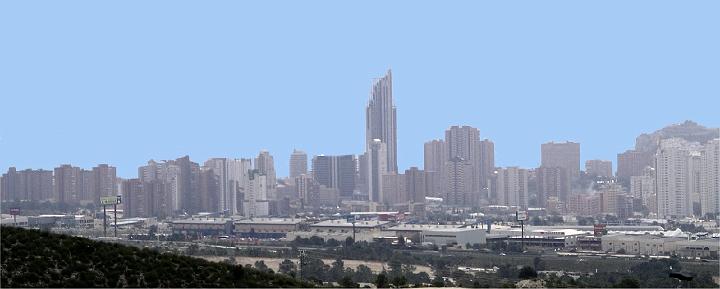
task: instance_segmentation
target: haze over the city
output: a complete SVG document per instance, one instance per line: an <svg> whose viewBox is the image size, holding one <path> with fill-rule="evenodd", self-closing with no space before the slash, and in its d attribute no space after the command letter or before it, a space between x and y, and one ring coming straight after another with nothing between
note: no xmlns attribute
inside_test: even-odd
<svg viewBox="0 0 720 289"><path fill-rule="evenodd" d="M253 157L263 148L274 154L278 177L288 175L287 160L294 147L312 155L360 154L365 151L365 109L373 79L393 69L393 97L397 108L397 167L423 166L423 142L439 138L450 125L469 125L480 129L480 137L494 140L497 166L538 167L541 143L567 140L582 143L581 159L615 159L616 154L632 148L637 135L690 119L710 128L720 126L718 115L720 48L716 35L718 9L699 9L681 2L634 1L615 6L573 2L527 3L520 7L512 3L308 2L267 3L223 2L214 4L164 1L143 3L142 8L99 2L50 2L40 6L24 1L1 4L0 20L6 45L0 46L0 97L3 101L0 116L0 168L52 168L65 163L86 167L105 162L118 168L118 176L131 177L150 159L173 159L188 154L197 161L215 157Z"/></svg>

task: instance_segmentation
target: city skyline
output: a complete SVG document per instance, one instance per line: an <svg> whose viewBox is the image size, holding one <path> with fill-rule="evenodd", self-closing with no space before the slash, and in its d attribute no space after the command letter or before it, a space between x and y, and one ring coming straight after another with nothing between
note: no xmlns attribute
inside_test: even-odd
<svg viewBox="0 0 720 289"><path fill-rule="evenodd" d="M424 141L441 138L444 130L455 124L479 128L481 138L494 140L498 166L534 167L540 163L539 145L551 141L574 141L582 144L581 163L589 159L613 160L616 153L632 148L636 135L690 119L709 127L720 127L716 112L720 90L711 84L720 77L719 41L707 37L713 34L714 8L698 11L677 2L626 2L621 10L587 3L571 3L582 12L564 13L564 3L531 3L517 11L510 3L416 4L412 16L397 17L407 8L401 3L384 3L380 12L371 5L349 4L352 12L323 13L322 4L288 4L269 16L250 12L271 9L264 3L225 3L225 10L190 4L174 4L175 14L165 14L166 2L150 3L141 11L108 3L93 3L101 12L86 14L79 3L52 3L37 12L27 2L4 3L5 11L24 11L33 13L3 13L0 22L5 27L19 27L6 33L7 41L19 44L0 47L5 65L0 68L0 91L5 109L0 116L0 167L47 168L68 162L85 168L101 162L117 166L119 176L132 177L135 168L150 159L172 159L187 154L196 159L249 157L264 148L285 161L295 148L305 150L308 155L361 154L365 149L365 109L372 80L392 67L394 98L397 108L398 170L421 165ZM277 175L288 175L288 163L278 160ZM374 13L386 21L376 22L359 16ZM121 28L114 23L125 23L126 15L134 16L135 21ZM265 25L262 33L246 28L258 23ZM185 22L196 17L207 21ZM679 15L694 15L675 21ZM155 41L160 34L167 41ZM514 13L490 13L510 10Z"/></svg>
<svg viewBox="0 0 720 289"><path fill-rule="evenodd" d="M720 26L720 1L683 2L663 0L611 1L340 1L318 0L292 1L0 1L0 203L1 283L7 287L256 288L720 288L720 38L714 36Z"/></svg>

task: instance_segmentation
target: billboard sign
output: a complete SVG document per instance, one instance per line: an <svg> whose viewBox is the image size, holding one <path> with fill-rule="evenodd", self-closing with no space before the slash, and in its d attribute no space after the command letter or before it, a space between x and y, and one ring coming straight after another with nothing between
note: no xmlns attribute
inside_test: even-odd
<svg viewBox="0 0 720 289"><path fill-rule="evenodd" d="M111 196L107 197L101 197L100 202L101 205L113 205L120 204L121 202L121 196Z"/></svg>
<svg viewBox="0 0 720 289"><path fill-rule="evenodd" d="M528 215L527 211L516 211L516 220L519 221L526 221L528 219Z"/></svg>
<svg viewBox="0 0 720 289"><path fill-rule="evenodd" d="M10 210L10 214L13 215L19 215L20 211L20 209L18 208L11 208Z"/></svg>

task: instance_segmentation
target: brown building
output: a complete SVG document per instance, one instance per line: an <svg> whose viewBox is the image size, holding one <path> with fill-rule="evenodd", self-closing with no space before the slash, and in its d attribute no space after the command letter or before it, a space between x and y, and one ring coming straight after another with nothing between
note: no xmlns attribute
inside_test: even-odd
<svg viewBox="0 0 720 289"><path fill-rule="evenodd" d="M587 160L585 164L585 170L586 174L590 176L597 177L609 178L613 176L612 169L612 162L608 160Z"/></svg>
<svg viewBox="0 0 720 289"><path fill-rule="evenodd" d="M81 170L79 167L74 167L68 164L66 164L54 169L54 199L62 203L78 203L82 200L83 190L82 184L83 180Z"/></svg>
<svg viewBox="0 0 720 289"><path fill-rule="evenodd" d="M580 144L573 142L558 143L552 142L541 144L541 167L559 167L564 168L569 175L570 185L579 178L580 170Z"/></svg>
<svg viewBox="0 0 720 289"><path fill-rule="evenodd" d="M654 167L654 157L653 153L643 152L635 150L628 150L625 152L617 155L617 177L619 181L626 183L630 182L630 177L635 176L643 176L643 171L647 166Z"/></svg>

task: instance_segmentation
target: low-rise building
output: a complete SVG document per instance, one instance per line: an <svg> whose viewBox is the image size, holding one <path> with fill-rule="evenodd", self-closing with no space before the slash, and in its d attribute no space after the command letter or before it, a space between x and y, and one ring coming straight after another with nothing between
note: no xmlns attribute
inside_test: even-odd
<svg viewBox="0 0 720 289"><path fill-rule="evenodd" d="M388 228L387 227L387 231L391 231L395 233L395 236L402 236L406 238L410 238L411 240L418 241L422 240L422 235L423 231L437 229L450 229L459 228L464 225L449 225L427 224L398 224L398 225Z"/></svg>
<svg viewBox="0 0 720 289"><path fill-rule="evenodd" d="M301 225L304 221L303 219L295 218L253 218L251 219L238 220L234 221L234 232L237 236L249 238L282 238L286 237L288 233L301 230Z"/></svg>
<svg viewBox="0 0 720 289"><path fill-rule="evenodd" d="M173 234L177 234L195 236L210 236L229 235L233 233L233 220L228 218L190 218L192 219L174 220L169 222Z"/></svg>
<svg viewBox="0 0 720 289"><path fill-rule="evenodd" d="M691 257L714 258L718 258L718 248L720 245L717 239L688 240L684 238L663 237L652 235L628 235L619 234L615 235L607 235L602 237L602 251L609 252L617 252L636 255L674 255L682 257Z"/></svg>
<svg viewBox="0 0 720 289"><path fill-rule="evenodd" d="M486 243L486 230L478 228L467 227L465 228L433 228L422 231L422 242L429 242L439 246L444 245L452 245L456 244L465 246L468 244L472 245L477 244L481 245Z"/></svg>
<svg viewBox="0 0 720 289"><path fill-rule="evenodd" d="M389 222L373 220L369 221L356 221L354 225L345 219L327 220L309 226L309 231L299 231L293 232L287 235L287 239L294 239L298 237L305 238L318 237L324 240L334 239L338 241L345 241L349 237L355 236L355 241L363 241L372 242L374 238L381 236L393 236L394 232L388 231L384 231L388 226Z"/></svg>

